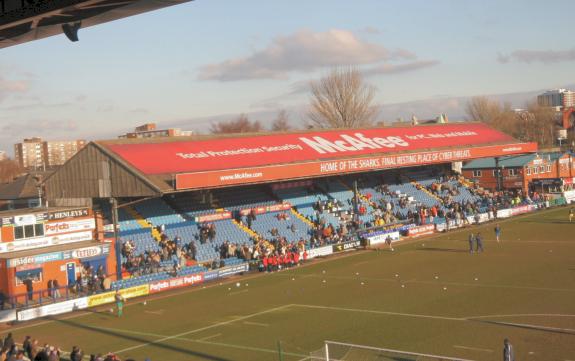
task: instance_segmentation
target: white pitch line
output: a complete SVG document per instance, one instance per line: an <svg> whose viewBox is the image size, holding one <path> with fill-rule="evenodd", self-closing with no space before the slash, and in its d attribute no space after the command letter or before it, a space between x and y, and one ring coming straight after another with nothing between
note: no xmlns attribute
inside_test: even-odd
<svg viewBox="0 0 575 361"><path fill-rule="evenodd" d="M350 308L337 307L327 306L309 305L303 304L293 304L294 307L298 307L315 309L319 309L341 311L376 314L398 316L410 317L417 318L422 318L435 319L455 321L467 321L467 318L460 318L444 316L439 316L419 314L414 314L388 311L370 310Z"/></svg>
<svg viewBox="0 0 575 361"><path fill-rule="evenodd" d="M217 334L216 334L209 336L204 337L197 340L198 341L205 341L222 335L223 334L219 333Z"/></svg>
<svg viewBox="0 0 575 361"><path fill-rule="evenodd" d="M145 310L144 313L158 315L162 315L164 314L164 310L160 310L154 311Z"/></svg>
<svg viewBox="0 0 575 361"><path fill-rule="evenodd" d="M454 321L473 321L479 318L492 318L498 316L496 315L480 316L459 318L455 317L431 315L415 314L386 311L372 310L326 306L299 304L293 304L294 307L329 310L353 312L374 314L409 317L416 318L423 318L443 320ZM518 326L527 327L535 329L541 329L554 331L573 332L575 333L575 329L559 328L541 326L526 324L492 321L494 323L509 326ZM505 315L509 317L514 316L532 316L528 314L519 314L515 315ZM546 314L531 314L535 316L543 316ZM575 315L565 315L571 317ZM554 316L558 316L556 313Z"/></svg>
<svg viewBox="0 0 575 361"><path fill-rule="evenodd" d="M268 313L273 312L287 308L291 306L291 304L281 306L277 307L266 310L251 314L235 319L221 322L210 325L200 328L188 331L178 334L170 336L163 337L157 340L140 344L126 348L113 352L114 353L123 353L129 351L147 346L153 344L160 343L165 341L182 337L191 334L222 326L238 321L251 318L257 316Z"/></svg>
<svg viewBox="0 0 575 361"><path fill-rule="evenodd" d="M489 349L478 348L474 347L463 346L457 345L453 345L454 348L464 349L477 351L488 352L493 352L493 350Z"/></svg>
<svg viewBox="0 0 575 361"><path fill-rule="evenodd" d="M540 329L552 331L558 331L571 333L575 333L575 329L564 328L560 328L543 326L529 324L517 323L506 322L498 321L489 321L496 324L511 326L525 327L527 328Z"/></svg>
<svg viewBox="0 0 575 361"><path fill-rule="evenodd" d="M278 351L277 349L268 349L256 347L241 345L227 344L225 343L206 341L187 339L183 338L182 340L191 342L223 347L234 348L244 350L262 352L269 353L277 355ZM295 353L282 351L283 356L284 355L298 357L306 357L306 355L302 354Z"/></svg>
<svg viewBox="0 0 575 361"><path fill-rule="evenodd" d="M575 314L506 314L502 315L489 315L479 316L467 317L467 319L471 320L485 318L509 317L575 317Z"/></svg>
<svg viewBox="0 0 575 361"><path fill-rule="evenodd" d="M229 293L229 295L233 295L245 293L249 291L248 289L244 289L244 290L237 291Z"/></svg>
<svg viewBox="0 0 575 361"><path fill-rule="evenodd" d="M473 283L451 282L446 282L442 281L442 284L450 286L475 287L492 288L517 289L530 290L550 291L567 292L575 292L575 289L569 288L559 288L539 287L527 286L505 285ZM362 277L339 276L317 275L313 274L308 276L310 277L330 279L357 280L359 278L366 281L379 281L397 283L400 278L392 278ZM416 284L435 285L437 284L437 280L431 281L425 281L413 279L414 280L404 281Z"/></svg>
<svg viewBox="0 0 575 361"><path fill-rule="evenodd" d="M170 339L197 343L218 346L238 349L245 350L269 353L277 354L277 349L269 349L240 345L231 344L219 342L207 341L207 339L216 337L222 334L219 334L200 339L194 339L179 337L174 337ZM121 333L155 337L168 338L173 336L169 336L152 333L129 330L114 328L92 327L98 329L111 331ZM285 355L297 357L307 357L306 355L302 354L287 352L284 351L283 354ZM289 307L292 305L287 305L284 307Z"/></svg>
<svg viewBox="0 0 575 361"><path fill-rule="evenodd" d="M269 324L255 322L245 321L244 320L243 324L250 325L258 326L263 327L269 327Z"/></svg>

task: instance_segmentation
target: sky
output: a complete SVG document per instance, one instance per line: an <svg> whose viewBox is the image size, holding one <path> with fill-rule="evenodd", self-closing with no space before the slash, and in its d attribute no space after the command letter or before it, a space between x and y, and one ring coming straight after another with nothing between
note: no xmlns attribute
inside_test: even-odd
<svg viewBox="0 0 575 361"><path fill-rule="evenodd" d="M309 82L321 78L336 66L353 66L362 72L366 81L377 88L375 102L383 107L380 117L388 121L411 110L421 119L442 112L461 117L462 99L472 96L531 92L575 84L575 43L572 29L575 0L557 0L550 4L540 0L409 0L287 0L197 0L80 30L80 42L72 43L63 35L44 39L0 50L0 149L12 152L13 144L26 137L39 136L52 140L112 138L148 121L206 133L212 119L232 119L243 112L254 118L286 109L295 124L305 118L305 109L309 101Z"/></svg>

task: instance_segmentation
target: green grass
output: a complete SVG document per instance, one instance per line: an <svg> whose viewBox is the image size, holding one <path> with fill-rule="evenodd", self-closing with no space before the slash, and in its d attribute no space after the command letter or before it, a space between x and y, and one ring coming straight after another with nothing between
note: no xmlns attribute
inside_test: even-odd
<svg viewBox="0 0 575 361"><path fill-rule="evenodd" d="M329 340L478 360L501 360L502 340L508 336L515 347L518 360L575 360L575 223L568 224L566 207L501 222L502 243L495 243L492 223L479 227L484 237L485 254L467 253L467 230L416 240L397 246L395 253L386 250L356 252L348 256L313 262L309 266L253 277L243 277L149 300L144 307L141 299L128 302L124 317L119 319L104 311L72 314L59 319L13 327L17 340L28 334L44 342L60 345L64 350L78 344L88 353L119 350L121 356L142 361L148 356L154 361L213 360L279 360L277 349L280 340L284 361L298 360L323 346L323 340Z"/></svg>

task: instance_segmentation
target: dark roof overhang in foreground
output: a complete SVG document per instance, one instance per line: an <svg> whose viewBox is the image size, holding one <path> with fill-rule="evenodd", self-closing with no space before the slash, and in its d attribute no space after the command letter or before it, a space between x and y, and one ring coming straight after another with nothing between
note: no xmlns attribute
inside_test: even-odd
<svg viewBox="0 0 575 361"><path fill-rule="evenodd" d="M449 124L386 128L342 129L285 133L234 135L221 137L203 136L142 139L127 139L92 142L45 182L49 198L66 197L91 197L95 198L159 196L163 194L188 190L203 189L291 180L405 167L409 167L536 152L537 144L520 142L481 123L455 123Z"/></svg>
<svg viewBox="0 0 575 361"><path fill-rule="evenodd" d="M36 0L32 1L14 0L0 0L0 48L3 48L64 33L63 25L74 27L77 23L80 29L150 11L173 5L184 3L193 0Z"/></svg>

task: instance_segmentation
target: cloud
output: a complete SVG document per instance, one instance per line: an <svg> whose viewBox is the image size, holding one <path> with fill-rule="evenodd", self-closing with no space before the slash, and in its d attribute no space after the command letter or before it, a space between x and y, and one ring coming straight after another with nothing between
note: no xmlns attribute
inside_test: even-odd
<svg viewBox="0 0 575 361"><path fill-rule="evenodd" d="M423 60L421 61L417 61L401 64L392 64L388 63L380 65L365 69L362 71L363 75L367 77L377 75L387 75L413 71L434 66L438 65L440 62L436 60Z"/></svg>
<svg viewBox="0 0 575 361"><path fill-rule="evenodd" d="M423 60L399 64L386 63L379 65L366 68L361 71L364 77L380 76L397 74L435 66L441 63L435 60ZM303 80L292 83L288 91L282 94L266 98L255 102L250 105L251 108L273 108L277 109L282 107L282 102L294 98L303 94L309 94L311 89L311 83L319 79L310 79L308 80Z"/></svg>
<svg viewBox="0 0 575 361"><path fill-rule="evenodd" d="M44 139L62 140L69 139L81 139L78 135L79 128L79 124L72 120L58 120L40 119L20 121L4 118L0 118L0 149L8 150L12 148L13 144L22 141L23 138L28 138L34 136L39 136Z"/></svg>
<svg viewBox="0 0 575 361"><path fill-rule="evenodd" d="M140 108L135 108L130 110L129 112L131 113L140 114L145 114L149 113L149 110L145 108L139 107Z"/></svg>
<svg viewBox="0 0 575 361"><path fill-rule="evenodd" d="M575 48L567 50L528 50L522 49L513 51L509 54L498 54L497 59L500 63L508 63L513 61L516 62L531 64L537 62L548 64L563 62L568 62L575 61Z"/></svg>
<svg viewBox="0 0 575 361"><path fill-rule="evenodd" d="M379 34L382 32L379 29L373 26L368 26L363 29L363 30L365 33L372 34Z"/></svg>
<svg viewBox="0 0 575 361"><path fill-rule="evenodd" d="M198 78L202 80L232 81L258 79L282 79L287 77L290 72L312 72L325 67L348 65L354 65L358 66L379 64L383 62L413 60L417 58L413 52L405 49L398 49L390 50L379 44L364 41L348 30L333 29L325 32L314 32L310 30L301 30L290 35L276 37L266 48L256 51L246 57L229 59L219 63L201 66Z"/></svg>
<svg viewBox="0 0 575 361"><path fill-rule="evenodd" d="M32 130L44 134L48 133L49 134L57 133L62 131L67 132L74 131L78 129L78 124L74 121L70 120L66 121L52 120L31 120L23 122L13 122L5 124L0 128L4 133L19 132L25 130L29 131Z"/></svg>
<svg viewBox="0 0 575 361"><path fill-rule="evenodd" d="M7 79L0 75L0 102L8 96L14 94L27 92L29 89L29 83L24 80L15 80Z"/></svg>

